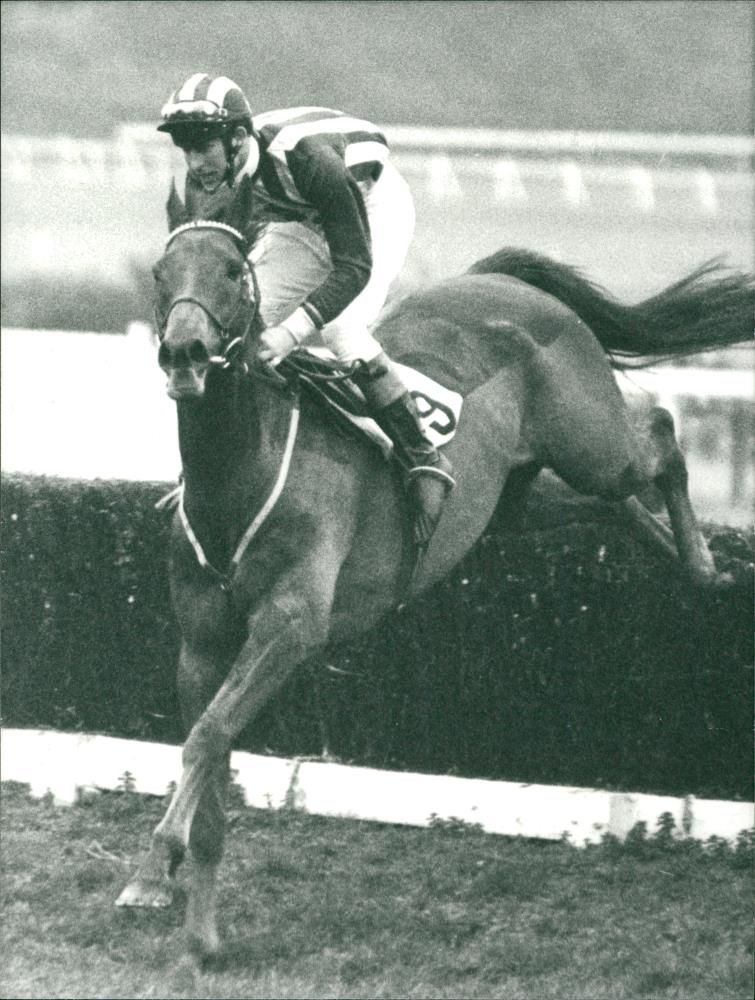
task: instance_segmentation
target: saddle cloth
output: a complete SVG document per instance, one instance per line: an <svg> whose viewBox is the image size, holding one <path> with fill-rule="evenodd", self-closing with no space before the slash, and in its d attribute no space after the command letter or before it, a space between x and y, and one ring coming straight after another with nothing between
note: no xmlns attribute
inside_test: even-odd
<svg viewBox="0 0 755 1000"><path fill-rule="evenodd" d="M353 380L348 377L349 367L340 364L328 348L298 348L279 364L278 371L285 377L295 376L322 403L328 406L341 420L345 421L379 447L385 459L389 461L393 452L393 443L370 414L369 408L361 391ZM464 398L458 393L442 385L416 369L394 362L417 406L422 430L436 448L447 444L455 434Z"/></svg>

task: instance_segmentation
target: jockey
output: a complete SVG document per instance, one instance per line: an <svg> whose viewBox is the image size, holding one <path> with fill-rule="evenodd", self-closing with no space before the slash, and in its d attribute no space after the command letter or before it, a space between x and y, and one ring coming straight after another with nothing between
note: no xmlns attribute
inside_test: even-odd
<svg viewBox="0 0 755 1000"><path fill-rule="evenodd" d="M273 366L302 343L324 343L342 363L362 362L354 376L378 424L392 440L409 468L407 475L416 509L414 536L416 544L426 546L439 519L446 495L455 484L450 463L423 434L417 408L396 366L370 332L403 265L413 235L414 209L410 190L390 159L386 139L373 124L330 109L308 106L254 115L241 89L231 79L198 73L190 77L165 103L158 131L167 132L184 154L187 168L186 201L200 206L224 185L232 187L250 175L257 204L265 221L263 233L250 254L260 288L261 314L266 326L259 340L258 361Z"/></svg>

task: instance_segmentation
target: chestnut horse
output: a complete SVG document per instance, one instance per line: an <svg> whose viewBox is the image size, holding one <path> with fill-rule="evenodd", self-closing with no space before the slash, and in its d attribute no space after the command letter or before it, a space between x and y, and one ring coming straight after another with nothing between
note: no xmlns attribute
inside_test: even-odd
<svg viewBox="0 0 755 1000"><path fill-rule="evenodd" d="M464 402L456 435L446 448L458 479L424 559L414 575L411 518L400 471L368 441L334 432L332 418L308 398L254 367L255 342L262 328L245 221L249 218L251 191L243 184L221 219L192 220L173 189L168 205L170 232L165 253L155 268L159 361L177 405L183 473L182 500L173 525L170 569L171 595L181 634L179 692L187 732L181 780L141 867L117 900L123 906L164 906L170 904L175 870L189 847L193 861L186 919L189 953L202 960L218 951L215 886L224 843L224 802L232 743L300 663L328 644L368 630L399 602L429 587L448 573L482 534L501 498L521 498L539 470L548 467L580 493L610 500L651 543L670 556L700 585L716 585L718 575L689 503L685 464L667 411L656 411L645 436L634 433L611 369L641 357L672 356L748 339L752 328L753 285L749 277L706 266L652 299L631 307L621 305L566 266L523 250L503 250L464 274L407 297L388 314L376 333L390 355L462 394ZM671 531L642 506L634 495L652 481L660 487L669 510Z"/></svg>

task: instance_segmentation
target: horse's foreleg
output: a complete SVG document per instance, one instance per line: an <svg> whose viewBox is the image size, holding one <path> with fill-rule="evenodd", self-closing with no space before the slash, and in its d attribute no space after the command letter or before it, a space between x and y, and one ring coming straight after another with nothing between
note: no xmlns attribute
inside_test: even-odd
<svg viewBox="0 0 755 1000"><path fill-rule="evenodd" d="M189 948L199 958L211 957L218 949L215 898L215 877L222 853L225 821L223 805L232 739L278 689L306 652L306 645L296 625L296 616L278 613L268 605L252 619L255 630L247 641L216 696L194 725L184 746L182 776L165 815L154 831L149 852L137 872L118 898L117 905L132 907L168 907L172 901L175 870L190 845L193 853L192 880L186 918L186 925Z"/></svg>
<svg viewBox="0 0 755 1000"><path fill-rule="evenodd" d="M250 636L214 698L192 728L184 748L182 778L168 811L155 832L155 844L162 846L166 863L170 865L170 857L187 844L191 846L194 862L186 925L189 947L197 957L204 958L214 954L218 946L215 912L215 876L222 849L222 839L216 819L222 815L219 780L222 768L227 776L227 761L233 739L277 692L296 666L326 640L334 581L329 584L321 572L279 584L271 597L256 609L249 621Z"/></svg>
<svg viewBox="0 0 755 1000"><path fill-rule="evenodd" d="M174 872L185 856L186 839L172 840L163 837L160 824L155 830L150 849L135 875L118 898L117 905L139 907L165 907L171 904L174 888ZM200 653L184 641L179 656L178 687L185 730L188 733L216 692L232 657L227 653ZM228 754L212 774L202 797L188 840L197 864L207 867L217 866L222 855L224 826L224 802L229 773L229 759ZM196 784L199 776L195 774L189 777Z"/></svg>
<svg viewBox="0 0 755 1000"><path fill-rule="evenodd" d="M189 842L192 858L191 886L188 898L186 917L186 929L188 945L191 952L201 959L214 955L219 949L216 900L217 890L216 876L222 857L225 838L225 802L230 773L229 766L230 752L218 767L209 774L190 828Z"/></svg>
<svg viewBox="0 0 755 1000"><path fill-rule="evenodd" d="M295 622L278 618L274 624L274 634L261 636L262 625L270 627L272 615L265 623L258 623L217 695L191 730L183 751L183 771L177 790L163 819L156 829L155 837L174 856L188 846L194 818L211 776L227 758L233 738L278 690L293 669L306 656L306 648Z"/></svg>
<svg viewBox="0 0 755 1000"><path fill-rule="evenodd" d="M230 753L227 753L212 771L201 798L189 832L189 845L195 865L213 871L221 861L224 845L225 823L225 803L230 774ZM179 663L178 685L185 730L188 734L217 692L227 671L236 657L228 651L222 657L192 648L185 643Z"/></svg>

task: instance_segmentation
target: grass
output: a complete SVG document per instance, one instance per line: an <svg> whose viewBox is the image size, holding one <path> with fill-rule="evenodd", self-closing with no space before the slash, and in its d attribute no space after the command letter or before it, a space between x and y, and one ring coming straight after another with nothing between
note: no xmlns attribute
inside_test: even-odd
<svg viewBox="0 0 755 1000"><path fill-rule="evenodd" d="M1 996L7 998L267 997L484 998L535 1000L578 998L656 998L736 1000L752 995L752 937L750 927L751 849L744 841L736 851L719 842L708 846L671 844L664 831L580 851L565 844L520 841L488 836L461 824L438 824L426 830L330 820L293 813L231 809L228 848L222 876L221 901L224 953L199 976L182 962L182 898L171 912L119 911L112 905L160 816L163 803L130 793L106 794L68 810L29 798L23 785L3 785L3 898Z"/></svg>

